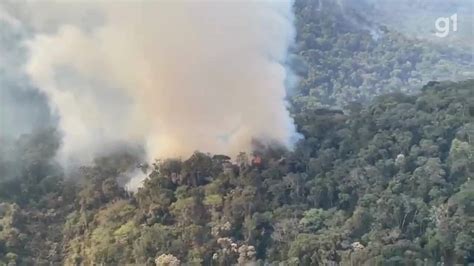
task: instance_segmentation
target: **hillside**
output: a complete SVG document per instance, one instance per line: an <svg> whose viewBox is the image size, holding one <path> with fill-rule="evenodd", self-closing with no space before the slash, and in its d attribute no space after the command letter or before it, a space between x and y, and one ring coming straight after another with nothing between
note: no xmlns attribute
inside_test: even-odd
<svg viewBox="0 0 474 266"><path fill-rule="evenodd" d="M140 49L153 50L160 37L142 46L141 40L121 43L107 42L119 56L139 58L135 64L100 63L114 56L93 57L94 70L82 65L85 52L69 50L68 42L52 42L69 51L84 73L95 73L75 85L82 75L69 75L67 64L46 83L60 77L57 95L65 96L67 111L84 111L68 121L73 134L66 139L62 114L51 106L51 100L23 70L30 56L24 42L41 32L30 18L12 0L0 4L0 55L0 106L0 265L344 265L466 265L474 262L474 56L462 45L471 45L469 31L448 39L450 46L423 35L433 16L443 16L445 8L467 6L468 0L434 7L430 0L402 0L403 6L394 1L356 0L294 0L296 41L290 49L286 65L293 73L287 77L287 95L284 101L284 86L259 72L259 67L238 54L240 48L226 30L211 35L214 24L198 16L193 22L203 22L205 33L224 41L213 50L208 40L187 24L184 30L162 31L177 39L165 45L167 49L179 43L175 57L183 59L163 67L179 86L195 89L191 77L214 90L185 90L178 96L172 86L158 93L150 80L157 77L147 63L155 60L143 56ZM248 113L253 125L266 130L273 128L265 123L275 118L274 102L255 100L277 98L291 125L301 136L291 149L278 144L266 145L254 140L253 150L231 159L226 155L197 151L188 158L157 160L150 164L145 163L143 142L111 145L99 141L105 136L127 135L123 131L135 128L126 123L129 112L140 110L147 115L138 120L143 128L154 127L145 123L166 118L174 128L190 127L180 138L185 145L190 138L208 137L225 142L231 134L216 134L199 123L213 126L217 120L233 120L232 114ZM72 25L87 24L85 34L72 29L72 44L81 39L90 52L109 51L101 44L108 38L88 38L108 29L121 36L127 20L93 29L96 13L83 17L70 10L70 14L52 14L46 28L67 17L64 37ZM56 160L66 140L80 148L92 144L106 155L76 169L67 169ZM94 97L103 84L91 77L108 77L105 67L116 69L112 78L123 78L131 88L114 103L114 86ZM258 75L258 87L244 87L250 94L225 94L228 80L251 79ZM214 64L215 59L228 52L229 45L234 59L245 63L238 66ZM127 185L133 176L146 178L140 189L131 191ZM137 98L131 96L138 77L150 91L141 91ZM146 106L128 109L131 99L146 99ZM59 61L51 60L53 67L39 73L51 73L66 55L59 52ZM36 51L43 63L43 55L54 50L48 45ZM211 65L211 72L200 64L190 62L198 57ZM73 135L78 128L95 142L83 143L83 135ZM250 19L235 36L247 36ZM170 100L160 102L165 108L153 100L167 92ZM105 123L87 116L89 112L103 116ZM126 32L150 37L132 26ZM155 14L141 5L138 10L153 18ZM192 44L201 39L202 50L195 51ZM260 43L260 36L251 36L249 43ZM271 21L264 20L266 26L258 28L266 33ZM213 77L224 87L211 87ZM11 13L2 13L3 5L13 8ZM244 91L240 83L232 86L235 91ZM138 25L145 25L145 17L138 16ZM241 73L243 66L251 66L250 72ZM280 86L282 91L274 94L273 85ZM170 110L169 117L155 110ZM181 36L191 38L183 46ZM210 116L193 116L193 112L206 114ZM98 128L90 129L83 120ZM425 10L429 16L416 16ZM213 13L216 19L227 16ZM238 110L227 115L226 109ZM393 16L400 11L404 16ZM149 32L156 33L154 25Z"/></svg>
<svg viewBox="0 0 474 266"><path fill-rule="evenodd" d="M358 265L371 262L380 265L412 265L426 261L430 263L443 261L447 264L473 262L473 220L474 184L471 178L474 172L474 105L474 80L456 83L430 83L422 88L419 95L390 94L379 97L366 107L352 106L350 114L322 109L300 114L295 118L299 129L305 137L292 152L276 148L256 148L255 154L241 154L233 164L224 156L214 156L198 152L188 159L158 161L153 165L143 188L134 194L127 193L117 184L117 177L134 159L126 154L96 160L95 165L81 169L82 183L72 183L58 175L47 174L53 167L43 155L56 144L47 137L26 136L17 144L23 147L17 161L23 167L17 179L2 182L0 196L2 200L1 211L0 252L3 263L38 264L53 262L72 264L101 264L151 263L162 254L173 254L159 259L178 259L182 262L221 265L256 261L283 262L289 265L321 265L333 262ZM2 168L9 162L2 158Z"/></svg>
<svg viewBox="0 0 474 266"><path fill-rule="evenodd" d="M360 10L371 10L360 6L361 1L344 1L350 3L355 2L358 8L348 4L342 5L340 1L297 0L295 6L297 32L297 45L292 63L300 81L293 94L292 101L295 110L307 109L312 110L323 107L333 107L344 108L351 102L366 102L378 95L390 92L414 93L426 83L433 80L441 81L446 80L454 81L474 78L472 53L470 49L464 50L407 37L399 32L397 27L390 27L377 23Z"/></svg>

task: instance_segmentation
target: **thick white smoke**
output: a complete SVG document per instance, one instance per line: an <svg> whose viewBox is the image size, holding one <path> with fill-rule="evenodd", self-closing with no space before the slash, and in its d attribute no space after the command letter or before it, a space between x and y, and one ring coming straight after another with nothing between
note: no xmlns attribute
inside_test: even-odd
<svg viewBox="0 0 474 266"><path fill-rule="evenodd" d="M45 15L55 27L45 30L38 26L27 45L30 55L26 70L35 86L48 96L51 108L60 116L60 128L64 135L60 156L63 161L76 160L87 161L111 145L122 142L144 143L149 159L174 156L186 156L196 150L234 155L238 151L249 150L253 138L265 141L275 141L290 146L295 129L285 104L285 80L288 74L284 66L288 48L294 38L292 3L288 1L243 1L201 1L103 2L84 5L52 4ZM37 9L35 24L39 23L41 10ZM95 17L96 24L83 22Z"/></svg>

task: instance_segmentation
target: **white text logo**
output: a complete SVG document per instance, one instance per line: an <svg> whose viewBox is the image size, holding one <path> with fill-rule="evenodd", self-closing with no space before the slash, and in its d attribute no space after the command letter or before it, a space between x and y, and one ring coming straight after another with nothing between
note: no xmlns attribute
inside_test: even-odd
<svg viewBox="0 0 474 266"><path fill-rule="evenodd" d="M455 32L458 30L457 24L458 20L458 18L457 14L453 14L452 16L448 17L440 17L435 21L435 25L437 32L434 34L438 37L443 38L448 36L451 31L451 24L452 26L452 31Z"/></svg>

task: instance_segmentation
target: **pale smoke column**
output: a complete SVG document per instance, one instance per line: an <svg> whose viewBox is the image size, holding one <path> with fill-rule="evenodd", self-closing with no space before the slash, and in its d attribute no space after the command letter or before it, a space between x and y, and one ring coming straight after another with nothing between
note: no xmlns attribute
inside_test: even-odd
<svg viewBox="0 0 474 266"><path fill-rule="evenodd" d="M253 138L264 141L274 141L290 146L295 133L293 122L286 107L284 82L287 74L283 63L294 36L292 8L292 2L240 1L154 1L150 2L117 3L103 2L93 7L101 17L102 21L99 26L85 28L75 23L59 25L55 32L38 34L27 44L31 55L26 69L36 86L48 95L51 107L60 116L60 127L65 137L59 156L63 161L76 160L86 161L115 143L123 142L144 143L149 159L179 156L187 156L196 150L215 153L235 154L239 151L248 151Z"/></svg>

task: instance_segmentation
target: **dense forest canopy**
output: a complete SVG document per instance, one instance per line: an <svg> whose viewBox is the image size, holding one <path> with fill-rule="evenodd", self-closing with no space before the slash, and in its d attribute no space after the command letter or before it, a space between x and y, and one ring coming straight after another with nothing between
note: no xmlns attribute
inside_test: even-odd
<svg viewBox="0 0 474 266"><path fill-rule="evenodd" d="M27 112L36 112L35 120L49 122L18 138L0 138L0 265L131 265L264 265L449 265L474 263L474 83L472 54L460 49L451 50L424 40L415 40L366 17L343 1L296 0L295 6L297 36L290 62L299 80L289 97L290 109L298 131L303 136L291 151L280 145L268 146L255 142L253 152L241 153L235 158L198 151L188 158L157 160L151 165L144 164L135 149L126 147L109 156L97 157L92 164L66 174L53 159L61 142L61 137L54 125L54 118L44 118L45 104ZM147 178L140 189L133 192L123 188L130 170ZM42 96L25 90L20 93L12 91L8 98L20 97L23 101L42 102ZM8 75L0 71L0 86L13 86L15 74Z"/></svg>
<svg viewBox="0 0 474 266"><path fill-rule="evenodd" d="M338 1L326 1L300 0L295 2L295 10L297 18L297 56L294 63L296 72L302 79L296 90L293 100L294 107L308 109L316 109L322 107L335 107L344 108L352 101L365 102L376 96L384 93L397 91L407 93L415 92L426 83L433 80L462 80L474 77L474 67L472 49L458 49L445 45L438 45L421 40L407 38L398 31L396 27L391 28L367 19L348 5L340 6ZM361 1L346 1L353 2L359 6Z"/></svg>
<svg viewBox="0 0 474 266"><path fill-rule="evenodd" d="M53 172L54 166L42 155L50 153L57 144L49 131L23 137L17 145L23 147L16 162L22 164L15 179L2 181L2 189L0 249L4 263L14 262L30 264L54 263L79 264L103 263L112 265L153 263L157 260L177 260L191 264L220 265L261 261L272 263L283 262L288 265L309 265L334 263L362 265L367 263L399 265L443 262L450 264L474 261L473 242L474 183L471 179L474 172L474 80L462 82L430 83L416 96L395 93L382 96L365 107L355 106L350 113L323 109L297 114L296 123L305 137L292 152L282 148L257 147L254 154L240 154L233 163L225 156L197 152L187 160L160 160L151 166L149 177L136 193L128 192L118 185L117 176L134 162L134 157L126 153L111 157L97 159L94 165L80 169L81 183L75 184ZM2 159L2 168L8 167L8 160Z"/></svg>

